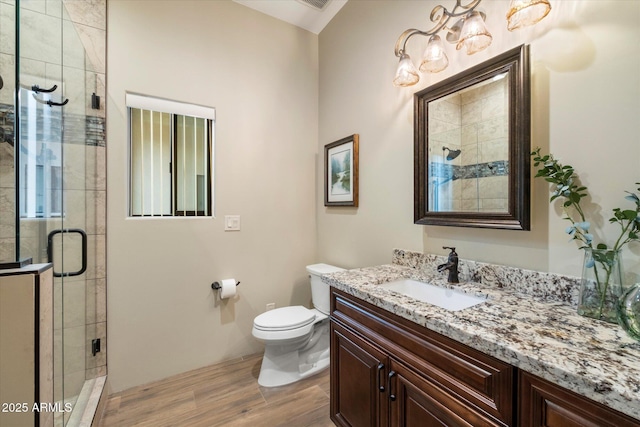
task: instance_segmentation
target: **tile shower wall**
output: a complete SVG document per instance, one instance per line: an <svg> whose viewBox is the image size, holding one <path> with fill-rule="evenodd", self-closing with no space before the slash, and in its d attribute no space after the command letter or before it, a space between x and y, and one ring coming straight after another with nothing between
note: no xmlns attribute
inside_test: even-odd
<svg viewBox="0 0 640 427"><path fill-rule="evenodd" d="M0 213L0 262L15 261L15 212L13 206L15 198L14 172L13 165L13 127L14 119L13 102L15 82L14 74L15 70L14 43L15 38L14 29L14 4L5 0L0 0L0 74L4 82L4 86L0 93Z"/></svg>
<svg viewBox="0 0 640 427"><path fill-rule="evenodd" d="M508 117L505 108L508 96L506 79L502 79L442 100L429 109L431 129L429 129L430 147L430 158L437 159L428 166L433 172L429 175L435 178L431 185L438 185L441 210L486 211L506 211L508 207ZM450 161L444 159L445 153L443 146L453 150L461 150L460 156Z"/></svg>
<svg viewBox="0 0 640 427"><path fill-rule="evenodd" d="M462 154L462 165L490 165L484 168L484 174L479 173L477 179L462 179L462 201L464 210L493 211L506 211L508 207L508 179L506 174L499 174L501 169L494 167L494 162L506 162L508 158L508 117L505 108L508 102L507 79L503 78L485 85L475 90L464 92L461 97L461 119L462 133L461 138Z"/></svg>
<svg viewBox="0 0 640 427"><path fill-rule="evenodd" d="M451 161L445 159L446 153L443 148L447 147L451 150L461 150L461 113L461 95L452 95L429 105L429 157L432 161L429 166L430 186L430 197L437 197L438 200L430 200L430 210L449 211L458 211L462 209L461 186L459 175L461 163L464 153Z"/></svg>
<svg viewBox="0 0 640 427"><path fill-rule="evenodd" d="M85 380L106 374L106 219L105 104L106 16L106 0L64 1L21 1L21 28L43 34L29 34L21 48L21 75L49 83L61 85L69 102L63 109L63 116L50 120L51 127L61 129L63 122L65 209L64 228L84 228L88 237L88 266L84 275L64 278L64 293L59 277L54 284L56 306L54 315L55 360L64 360L64 364L55 363L56 388L62 385L61 377L64 373L65 390L76 394ZM15 260L15 185L12 144L13 136L13 93L11 89L0 91L0 211L0 260ZM46 260L46 232L60 227L60 220L22 220L21 231L21 245L26 253L33 254L36 261ZM4 79L5 89L15 87L13 44L0 42L0 73ZM0 0L2 11L1 40L13 39L14 17L14 2ZM40 44L35 41L62 38L65 48L52 54L42 49L53 49L45 40ZM94 357L91 353L92 338L101 338L101 352ZM91 101L93 92L101 97L100 109L92 109ZM75 241L64 250L77 251ZM56 389L56 396L61 396L61 390ZM65 399L74 397L66 394Z"/></svg>
<svg viewBox="0 0 640 427"><path fill-rule="evenodd" d="M0 127L2 130L0 136L0 211L3 213L0 216L0 261L4 262L15 260L15 212L13 207L15 198L15 192L13 168L13 146L7 142L13 140L13 106L9 106L5 104L0 104ZM4 95L4 91L0 91L0 95Z"/></svg>

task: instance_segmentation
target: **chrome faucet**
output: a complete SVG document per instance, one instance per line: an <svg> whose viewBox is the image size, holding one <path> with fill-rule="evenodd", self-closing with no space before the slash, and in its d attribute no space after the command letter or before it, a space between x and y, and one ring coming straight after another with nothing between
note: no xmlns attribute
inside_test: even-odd
<svg viewBox="0 0 640 427"><path fill-rule="evenodd" d="M438 273L448 269L448 283L459 283L458 272L458 255L455 251L455 247L443 247L443 249L450 249L451 251L448 257L447 263L438 265L437 269Z"/></svg>

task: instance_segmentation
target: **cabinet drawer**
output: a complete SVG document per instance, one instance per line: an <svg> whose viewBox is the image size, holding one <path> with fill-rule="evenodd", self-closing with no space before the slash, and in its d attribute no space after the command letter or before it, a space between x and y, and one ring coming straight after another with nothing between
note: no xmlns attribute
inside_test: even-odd
<svg viewBox="0 0 640 427"><path fill-rule="evenodd" d="M473 407L479 412L498 421L498 425L513 425L515 415L513 402L514 390L514 367L402 318L336 289L331 289L331 313L333 319L351 327L391 354L404 361L422 376L436 383L453 397Z"/></svg>

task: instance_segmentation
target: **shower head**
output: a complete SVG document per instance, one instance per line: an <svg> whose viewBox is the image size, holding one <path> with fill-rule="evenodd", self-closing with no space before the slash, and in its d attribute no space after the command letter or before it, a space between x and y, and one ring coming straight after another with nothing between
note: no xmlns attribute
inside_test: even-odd
<svg viewBox="0 0 640 427"><path fill-rule="evenodd" d="M450 152L446 155L446 160L450 161L456 158L460 155L461 151L460 149L454 150L452 150L447 147L444 147L442 148L443 152L443 157L444 155L444 151L447 150Z"/></svg>

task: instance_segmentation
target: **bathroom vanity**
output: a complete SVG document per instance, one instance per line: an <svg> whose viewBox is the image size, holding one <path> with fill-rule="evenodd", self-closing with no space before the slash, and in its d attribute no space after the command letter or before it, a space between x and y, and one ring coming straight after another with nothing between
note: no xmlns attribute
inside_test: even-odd
<svg viewBox="0 0 640 427"><path fill-rule="evenodd" d="M483 303L460 311L448 311L389 290L379 284L405 278L451 287L442 275L431 273L431 267L441 261L442 257L395 251L394 264L347 271L322 277L331 287L331 418L338 426L416 426L435 425L458 426L640 426L640 344L627 337L619 327L578 316L572 306L573 287L569 278L533 272L499 271L500 267L469 263L462 267L463 275L478 281L459 284L460 290L489 298ZM515 284L508 286L510 281L529 281L529 294Z"/></svg>

